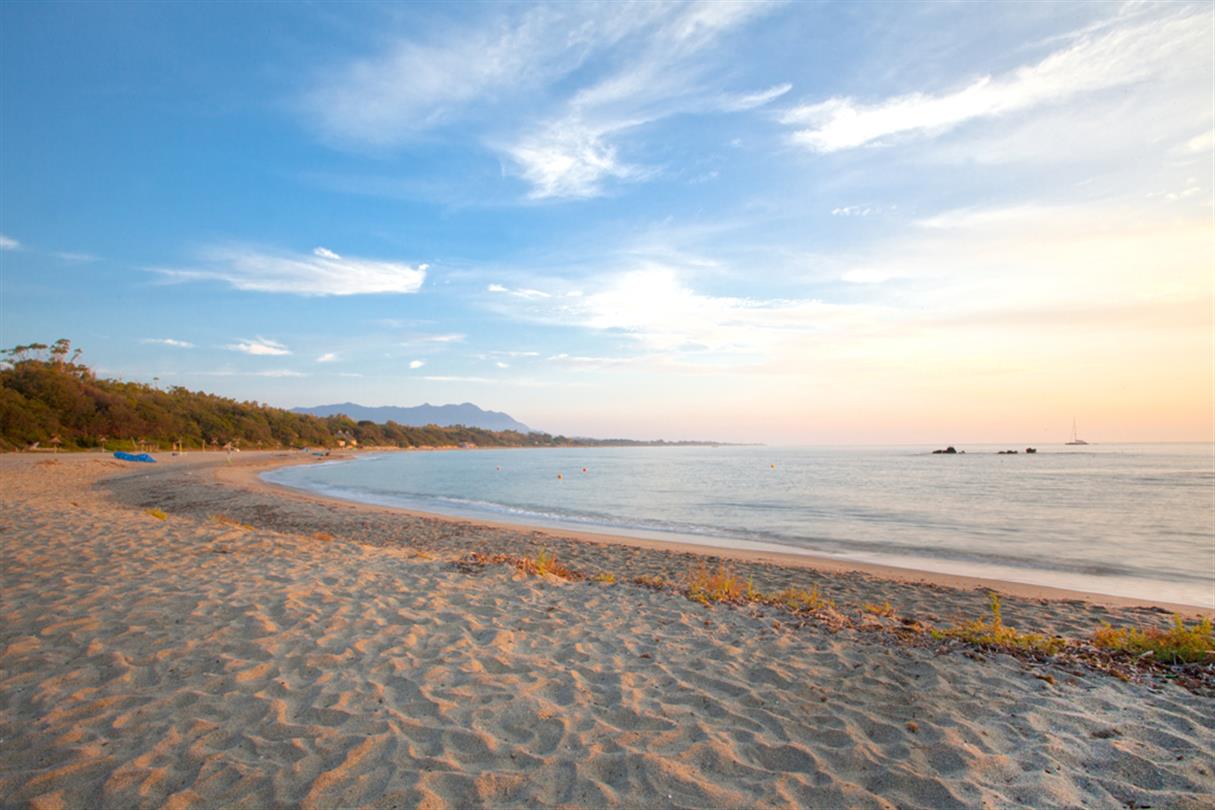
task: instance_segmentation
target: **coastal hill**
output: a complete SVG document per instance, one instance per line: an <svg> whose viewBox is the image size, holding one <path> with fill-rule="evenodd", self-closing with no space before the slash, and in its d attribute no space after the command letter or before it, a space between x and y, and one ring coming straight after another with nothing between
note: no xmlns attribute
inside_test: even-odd
<svg viewBox="0 0 1215 810"><path fill-rule="evenodd" d="M423 426L427 425L476 427L494 431L515 431L524 434L538 432L502 412L484 410L472 403L437 405L425 404L414 407L396 407L392 406L374 407L348 402L337 404L293 408L292 412L322 417L344 415L358 422L368 420L378 423L394 422L406 426Z"/></svg>
<svg viewBox="0 0 1215 810"><path fill-rule="evenodd" d="M164 389L151 385L97 377L89 367L79 362L80 351L64 338L50 345L36 343L0 351L0 451L31 448L128 450L166 448L178 444L185 448L218 448L230 443L239 447L262 449L342 446L453 447L466 444L481 447L539 447L705 445L712 442L677 442L576 438L522 430L492 430L474 426L406 425L390 420L381 424L369 419L357 420L348 415L313 416L255 402L243 402L179 386Z"/></svg>

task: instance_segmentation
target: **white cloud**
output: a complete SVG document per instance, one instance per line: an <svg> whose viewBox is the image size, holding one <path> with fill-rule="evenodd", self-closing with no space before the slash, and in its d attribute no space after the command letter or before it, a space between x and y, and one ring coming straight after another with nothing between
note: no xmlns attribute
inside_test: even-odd
<svg viewBox="0 0 1215 810"><path fill-rule="evenodd" d="M447 333L443 334L435 334L418 336L413 342L437 343L442 344L456 343L463 342L467 336L461 333ZM407 343L402 345L409 345Z"/></svg>
<svg viewBox="0 0 1215 810"><path fill-rule="evenodd" d="M275 378L291 378L304 377L309 375L294 370L282 369L276 370L271 370L252 372L250 373L254 376L268 377Z"/></svg>
<svg viewBox="0 0 1215 810"><path fill-rule="evenodd" d="M424 360L414 360L409 363L409 369L418 369L422 367L426 364Z"/></svg>
<svg viewBox="0 0 1215 810"><path fill-rule="evenodd" d="M21 248L21 244L16 240L0 233L0 250L18 250Z"/></svg>
<svg viewBox="0 0 1215 810"><path fill-rule="evenodd" d="M276 341L260 337L251 340L243 339L234 344L229 344L224 347L230 350L237 351L256 356L277 356L290 355L291 353L285 345Z"/></svg>
<svg viewBox="0 0 1215 810"><path fill-rule="evenodd" d="M510 367L510 364L500 361L495 362L496 367L502 369L506 369Z"/></svg>
<svg viewBox="0 0 1215 810"><path fill-rule="evenodd" d="M849 206L834 207L831 211L832 216L857 217L865 217L883 212L883 208L879 206L872 206L853 205Z"/></svg>
<svg viewBox="0 0 1215 810"><path fill-rule="evenodd" d="M193 348L194 344L190 342L168 338L157 339L153 338L147 338L140 341L144 344L154 344L180 348Z"/></svg>
<svg viewBox="0 0 1215 810"><path fill-rule="evenodd" d="M881 142L890 137L914 134L940 134L972 120L1008 115L1040 106L1058 104L1076 97L1180 72L1197 56L1209 55L1210 21L1207 14L1189 13L1120 26L1099 34L1085 34L1076 43L1037 62L996 77L984 76L955 91L939 94L912 93L868 104L840 96L790 109L782 117L782 122L797 127L792 141L817 152L833 152Z"/></svg>
<svg viewBox="0 0 1215 810"><path fill-rule="evenodd" d="M528 288L509 288L500 284L495 283L488 285L487 291L500 294L506 294L522 298L532 299L551 298L551 293L536 289Z"/></svg>
<svg viewBox="0 0 1215 810"><path fill-rule="evenodd" d="M328 363L337 361L339 358L338 354L331 352L327 352L318 356L315 361L319 363Z"/></svg>
<svg viewBox="0 0 1215 810"><path fill-rule="evenodd" d="M74 263L87 263L97 261L98 257L92 254L80 252L64 251L58 251L52 254L61 260Z"/></svg>
<svg viewBox="0 0 1215 810"><path fill-rule="evenodd" d="M616 148L605 141L607 135L622 128L617 126L597 127L576 119L553 122L547 129L530 135L505 150L519 168L520 176L532 186L528 196L533 199L558 198L584 198L598 196L602 193L602 183L605 179L630 180L643 178L648 173L645 169L623 163L617 159Z"/></svg>
<svg viewBox="0 0 1215 810"><path fill-rule="evenodd" d="M424 282L428 265L422 264L415 266L389 261L342 257L327 248L318 247L309 254L276 253L241 247L221 247L206 251L205 266L198 268L155 268L156 272L178 281L218 280L241 290L316 296L340 296L366 294L401 294L416 293Z"/></svg>
<svg viewBox="0 0 1215 810"><path fill-rule="evenodd" d="M557 297L542 300L500 299L506 314L528 320L587 328L600 332L623 334L648 350L675 354L708 352L734 354L759 353L792 335L815 333L853 317L859 309L826 304L812 299L756 299L700 293L691 288L684 278L692 274L682 268L654 261L644 261L627 270L602 272L594 288L579 298ZM549 356L549 362L609 364L609 359L564 355Z"/></svg>
<svg viewBox="0 0 1215 810"><path fill-rule="evenodd" d="M425 376L421 379L428 381L441 382L487 383L491 383L500 381L488 378L471 376Z"/></svg>
<svg viewBox="0 0 1215 810"><path fill-rule="evenodd" d="M723 98L706 92L713 63L704 57L723 35L767 11L769 3L705 2L674 5L647 4L648 11L660 10L663 16L650 24L643 40L635 44L617 71L575 93L560 112L501 148L517 167L519 175L530 185L530 199L595 197L604 193L604 182L611 180L634 182L653 176L656 170L621 159L612 137L675 114L713 109L744 110L766 103L789 90L782 84L759 93Z"/></svg>
<svg viewBox="0 0 1215 810"><path fill-rule="evenodd" d="M782 83L762 91L753 93L725 97L721 102L721 108L728 111L744 111L765 105L789 92L793 88L791 83Z"/></svg>
<svg viewBox="0 0 1215 810"><path fill-rule="evenodd" d="M1186 152L1210 155L1215 149L1215 130L1211 130L1195 136L1189 139L1184 146Z"/></svg>

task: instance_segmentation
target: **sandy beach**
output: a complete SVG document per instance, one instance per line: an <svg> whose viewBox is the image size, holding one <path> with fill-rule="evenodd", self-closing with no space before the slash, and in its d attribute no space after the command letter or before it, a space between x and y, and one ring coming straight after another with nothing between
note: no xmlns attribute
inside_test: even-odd
<svg viewBox="0 0 1215 810"><path fill-rule="evenodd" d="M671 592L634 585L636 576L677 580L701 560L715 566L724 552L496 525L330 501L268 486L255 478L267 466L300 461L300 454L244 452L228 463L222 454L163 455L159 465L125 465L98 454L0 455L0 805L7 807L764 807L1209 807L1215 788L1215 697L1159 679L1120 680L1105 673L950 645L903 642L876 618L833 627L767 610L701 606ZM736 555L728 563L763 591L818 587L845 616L859 616L862 605L887 603L901 617L938 624L984 613L990 587L1000 590L1009 625L1078 638L1103 623L1163 626L1178 607L772 555ZM472 553L533 557L544 550L585 575L614 574L615 584L526 576L505 565L456 565Z"/></svg>

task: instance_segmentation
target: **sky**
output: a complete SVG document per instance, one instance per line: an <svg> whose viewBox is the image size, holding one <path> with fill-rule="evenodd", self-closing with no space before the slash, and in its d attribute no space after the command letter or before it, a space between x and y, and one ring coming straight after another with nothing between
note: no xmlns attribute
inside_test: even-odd
<svg viewBox="0 0 1215 810"><path fill-rule="evenodd" d="M1215 441L1215 13L1210 3L878 3L236 4L0 3L0 346L69 338L101 375L208 391L287 407L346 401L378 406L470 401L555 434L790 443L1062 443L1076 421L1089 441Z"/></svg>

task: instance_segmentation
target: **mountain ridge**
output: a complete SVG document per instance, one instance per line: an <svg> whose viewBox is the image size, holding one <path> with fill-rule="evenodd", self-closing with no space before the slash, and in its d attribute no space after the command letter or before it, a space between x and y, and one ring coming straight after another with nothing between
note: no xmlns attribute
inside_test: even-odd
<svg viewBox="0 0 1215 810"><path fill-rule="evenodd" d="M470 402L456 404L434 405L427 403L417 406L367 406L350 402L291 408L293 413L306 414L322 417L343 414L356 421L368 420L381 424L391 421L401 425L419 427L428 425L451 426L460 425L498 431L511 430L526 434L537 431L501 411L485 410Z"/></svg>

